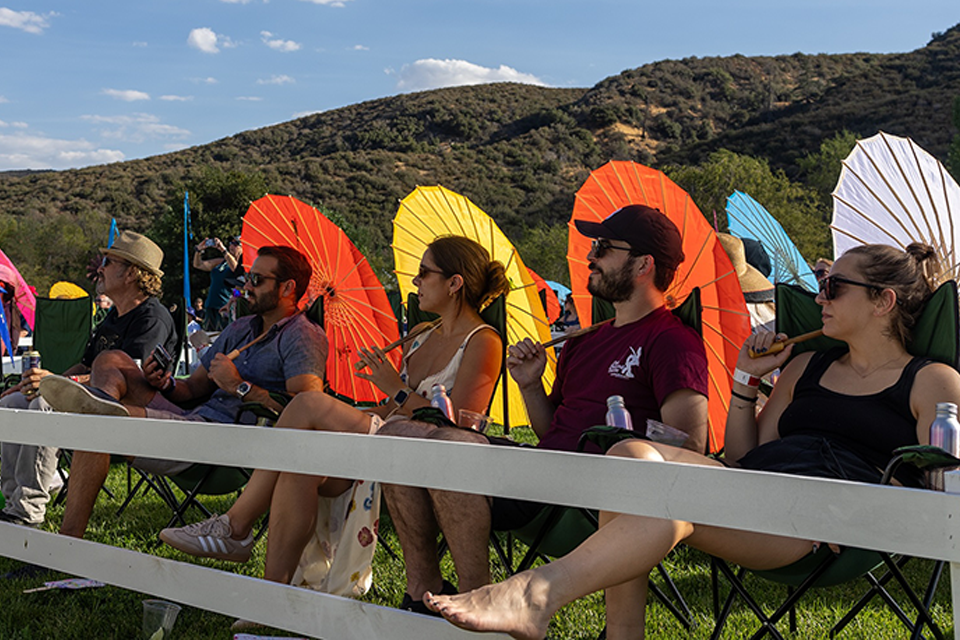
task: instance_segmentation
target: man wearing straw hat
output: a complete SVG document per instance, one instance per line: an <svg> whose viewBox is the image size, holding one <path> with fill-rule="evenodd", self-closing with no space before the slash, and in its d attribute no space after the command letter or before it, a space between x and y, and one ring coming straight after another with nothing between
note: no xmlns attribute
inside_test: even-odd
<svg viewBox="0 0 960 640"><path fill-rule="evenodd" d="M111 247L99 249L104 257L98 270L97 293L111 298L115 303L90 338L81 361L68 369L65 374L80 382L88 381L90 369L96 356L107 350L119 350L138 360L143 360L158 343L170 350L175 349L177 338L173 318L157 298L161 291L163 251L144 235L123 230ZM4 443L0 455L0 479L6 504L0 518L9 522L32 526L42 523L50 496L48 490L56 471L58 449L54 447ZM51 374L47 370L36 368L25 372L22 382L6 393L0 401L0 406L21 409L49 409L49 405L36 394L40 381Z"/></svg>
<svg viewBox="0 0 960 640"><path fill-rule="evenodd" d="M243 287L252 312L228 325L202 357L200 366L185 380L176 381L151 353L141 370L125 353L113 351L101 354L94 363L89 387L64 377L50 376L41 381L40 392L55 410L77 413L223 423L234 423L243 402L257 402L278 410L282 408L270 398L270 392L298 393L309 390L322 391L328 342L322 329L297 310L313 272L304 254L286 246L261 246ZM60 534L82 538L97 497L109 471L109 454L77 451L71 465L70 487ZM193 465L189 462L134 458L133 466L154 473L174 475ZM206 398L202 404L188 411L180 406Z"/></svg>

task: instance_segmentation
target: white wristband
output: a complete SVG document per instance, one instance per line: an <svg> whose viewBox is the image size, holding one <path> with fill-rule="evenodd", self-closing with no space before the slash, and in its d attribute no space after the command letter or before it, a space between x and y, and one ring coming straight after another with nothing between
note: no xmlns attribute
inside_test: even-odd
<svg viewBox="0 0 960 640"><path fill-rule="evenodd" d="M760 381L761 379L738 368L733 372L733 379L734 381L749 387L759 387Z"/></svg>

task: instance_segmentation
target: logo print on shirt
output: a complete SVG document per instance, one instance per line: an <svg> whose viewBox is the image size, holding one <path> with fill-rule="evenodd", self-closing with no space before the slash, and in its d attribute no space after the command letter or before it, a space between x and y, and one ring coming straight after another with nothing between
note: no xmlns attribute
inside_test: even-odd
<svg viewBox="0 0 960 640"><path fill-rule="evenodd" d="M618 361L614 361L608 368L608 372L611 376L623 379L634 379L633 369L639 365L642 347L636 349L630 347L630 353L622 364Z"/></svg>

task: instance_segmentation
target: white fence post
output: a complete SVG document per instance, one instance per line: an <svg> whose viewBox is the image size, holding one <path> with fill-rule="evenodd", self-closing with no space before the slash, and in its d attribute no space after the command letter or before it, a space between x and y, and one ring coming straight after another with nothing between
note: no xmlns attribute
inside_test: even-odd
<svg viewBox="0 0 960 640"><path fill-rule="evenodd" d="M951 588L954 628L954 639L960 631L960 562L952 561L950 564ZM960 496L960 470L956 471L951 471L944 474L944 480L945 492ZM960 522L955 522L954 526L957 530L956 535L951 534L951 540L960 538Z"/></svg>

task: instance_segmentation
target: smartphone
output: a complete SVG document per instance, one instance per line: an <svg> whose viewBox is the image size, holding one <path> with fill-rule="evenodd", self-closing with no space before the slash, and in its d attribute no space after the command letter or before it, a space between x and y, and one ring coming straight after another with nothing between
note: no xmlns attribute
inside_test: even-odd
<svg viewBox="0 0 960 640"><path fill-rule="evenodd" d="M209 238L205 240L203 244L205 249L206 248L210 248L215 247L216 243L215 239L211 238Z"/></svg>
<svg viewBox="0 0 960 640"><path fill-rule="evenodd" d="M166 371L169 367L172 361L172 357L161 344L157 344L151 354L153 358L162 371Z"/></svg>

